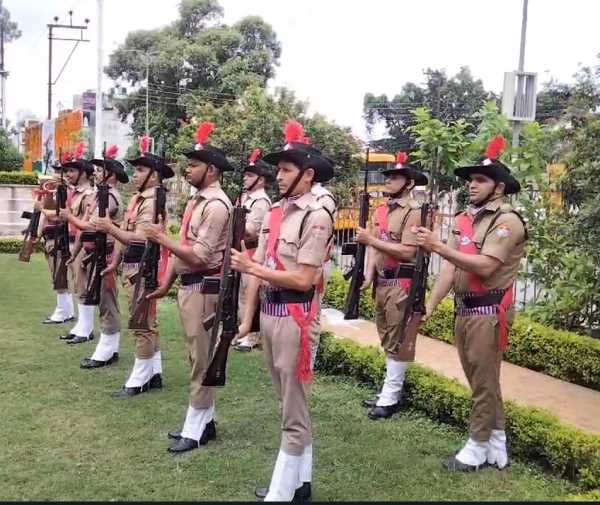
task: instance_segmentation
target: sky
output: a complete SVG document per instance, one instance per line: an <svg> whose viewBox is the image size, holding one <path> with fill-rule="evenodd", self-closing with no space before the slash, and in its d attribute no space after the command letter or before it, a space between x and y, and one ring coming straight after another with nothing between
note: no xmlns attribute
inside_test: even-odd
<svg viewBox="0 0 600 505"><path fill-rule="evenodd" d="M504 72L517 69L523 0L377 0L361 1L339 0L219 0L225 11L224 23L230 24L247 15L259 15L273 26L282 44L282 56L271 86L283 85L295 91L298 98L309 102L311 112L319 112L342 126L350 126L357 135L365 138L362 104L364 93L395 95L407 81L422 83L424 68L444 68L450 76L464 65L469 66L474 76L482 79L486 89L501 92ZM59 101L65 109L71 107L73 95L96 87L97 37L97 0L3 0L23 33L22 37L6 46L6 69L10 72L7 83L7 115L14 123L20 111L29 111L45 119L47 107L48 55L47 24L57 15L64 24L69 22L68 10L73 10L73 24L82 24L85 17L91 20L86 35L90 42L79 44L54 89L54 116ZM591 65L598 63L596 55L600 52L600 0L529 0L525 63L525 71L538 72L538 83L550 78L569 82L580 64ZM104 0L104 64L130 31L160 27L176 19L179 0ZM56 77L73 46L73 42L55 42L53 72ZM113 83L105 76L103 86L105 90ZM63 35L78 36L75 31L65 31Z"/></svg>

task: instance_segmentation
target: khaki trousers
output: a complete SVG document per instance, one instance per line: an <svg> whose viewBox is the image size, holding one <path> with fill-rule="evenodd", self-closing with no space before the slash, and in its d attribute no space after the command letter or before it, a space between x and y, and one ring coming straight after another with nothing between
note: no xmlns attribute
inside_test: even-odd
<svg viewBox="0 0 600 505"><path fill-rule="evenodd" d="M147 327L154 329L150 330L131 330L135 343L135 356L140 359L149 359L153 357L155 352L160 351L160 336L158 330L158 326L156 322L156 301L153 301L153 310L149 310L148 323ZM128 296L130 307L133 301L137 269L128 269L124 268L122 282Z"/></svg>
<svg viewBox="0 0 600 505"><path fill-rule="evenodd" d="M496 315L461 316L457 315L455 323L455 341L462 366L472 391L473 403L470 420L470 437L477 441L488 441L492 430L505 430L505 420L503 403L500 384L500 372L503 353L499 347L498 320ZM508 330L512 325L514 318L514 310L507 311Z"/></svg>
<svg viewBox="0 0 600 505"><path fill-rule="evenodd" d="M202 382L209 365L210 332L206 331L203 324L205 319L215 313L218 295L207 295L191 289L179 288L178 293L178 304L180 316L185 335L186 348L191 369L189 379L190 384L189 391L189 404L196 409L206 409L213 405L215 398L215 392L213 387L202 386Z"/></svg>
<svg viewBox="0 0 600 505"><path fill-rule="evenodd" d="M382 347L389 358L399 361L414 361L416 349L416 334L408 338L404 338L402 323L407 305L408 293L400 286L378 286L376 289L376 298L375 302L376 316L376 324Z"/></svg>
<svg viewBox="0 0 600 505"><path fill-rule="evenodd" d="M117 272L110 274L110 279L105 276L103 279L99 307L100 328L102 333L110 335L121 331L121 317L118 297Z"/></svg>
<svg viewBox="0 0 600 505"><path fill-rule="evenodd" d="M241 274L240 283L240 288L238 302L238 318L240 322L242 321L244 316L246 303L246 293L250 278L249 274ZM261 345L261 332L252 332L247 335L247 339L254 345Z"/></svg>
<svg viewBox="0 0 600 505"><path fill-rule="evenodd" d="M304 448L312 444L312 430L307 398L310 387L298 381L296 374L297 361L300 348L300 329L291 316L283 317L270 316L260 312L260 324L263 341L263 350L267 366L271 373L276 395L281 405L281 424L282 434L281 447L287 454L298 456L303 454ZM311 339L314 343L314 336L319 334L319 324L318 319L312 322L311 331Z"/></svg>

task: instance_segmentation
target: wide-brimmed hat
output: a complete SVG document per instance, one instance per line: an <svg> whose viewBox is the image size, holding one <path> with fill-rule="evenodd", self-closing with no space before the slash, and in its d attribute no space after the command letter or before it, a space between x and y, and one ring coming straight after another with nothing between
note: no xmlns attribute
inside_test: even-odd
<svg viewBox="0 0 600 505"><path fill-rule="evenodd" d="M275 166L281 161L288 161L296 165L302 170L312 168L315 172L314 182L326 182L334 176L334 164L332 160L325 156L323 156L319 150L311 144L311 140L304 135L304 128L299 122L290 120L285 124L284 131L286 143L281 150L269 154L263 157L264 161Z"/></svg>
<svg viewBox="0 0 600 505"><path fill-rule="evenodd" d="M233 170L232 166L227 159L224 151L214 146L208 144L209 138L215 126L213 122L202 122L196 130L194 149L183 153L188 159L196 159L205 163L214 165L219 171L224 172Z"/></svg>
<svg viewBox="0 0 600 505"><path fill-rule="evenodd" d="M93 175L94 167L90 160L83 159L83 155L85 148L85 143L79 142L73 151L63 153L63 159L61 160L62 170L65 171L70 169L85 172L87 176Z"/></svg>
<svg viewBox="0 0 600 505"><path fill-rule="evenodd" d="M92 159L91 163L97 166L102 167L114 174L117 180L122 183L128 183L129 179L124 167L120 162L115 159L118 152L118 146L112 144L105 152L103 158L97 159Z"/></svg>
<svg viewBox="0 0 600 505"><path fill-rule="evenodd" d="M460 167L454 170L456 176L466 180L470 180L470 176L475 173L484 175L492 179L497 183L504 183L506 195L518 193L521 189L520 183L511 173L509 168L498 159L506 146L506 142L503 136L499 134L488 143L485 156L480 159L476 165Z"/></svg>
<svg viewBox="0 0 600 505"><path fill-rule="evenodd" d="M273 182L275 178L274 168L270 165L261 159L262 154L262 150L259 148L253 150L248 160L248 163L244 169L244 172L250 172L260 176L264 177L267 183Z"/></svg>
<svg viewBox="0 0 600 505"><path fill-rule="evenodd" d="M175 175L171 167L167 163L165 159L160 156L148 152L150 141L150 137L145 136L140 139L140 156L134 159L125 160L130 164L135 166L140 165L156 171L163 180L173 177Z"/></svg>
<svg viewBox="0 0 600 505"><path fill-rule="evenodd" d="M398 152L396 155L396 163L394 167L381 171L386 176L397 175L401 175L410 180L413 180L416 186L423 186L428 184L428 180L427 176L417 169L407 164L408 158L408 154L404 152Z"/></svg>

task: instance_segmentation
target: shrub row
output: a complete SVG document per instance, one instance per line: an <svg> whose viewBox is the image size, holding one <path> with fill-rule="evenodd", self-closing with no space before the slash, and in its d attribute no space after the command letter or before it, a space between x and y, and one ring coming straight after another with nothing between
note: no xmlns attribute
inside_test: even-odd
<svg viewBox="0 0 600 505"><path fill-rule="evenodd" d="M38 174L35 172L7 171L0 171L0 184L27 185L38 185Z"/></svg>
<svg viewBox="0 0 600 505"><path fill-rule="evenodd" d="M518 314L510 335L510 344L504 358L511 363L544 373L553 377L600 391L600 340L566 331L556 330L535 322L523 314ZM450 343L454 343L453 320L453 301L444 300L420 330L422 334ZM327 286L324 303L338 309L343 309L348 284L339 271L334 271ZM361 298L360 310L363 318L374 321L374 303L369 293L365 293Z"/></svg>
<svg viewBox="0 0 600 505"><path fill-rule="evenodd" d="M513 455L538 462L555 473L578 482L586 489L600 487L600 438L563 425L553 416L540 410L519 406L509 401L506 405L507 433L510 439ZM455 380L445 378L425 367L415 364L409 368L405 384L406 398L409 406L424 413L431 418L464 429L468 428L471 403L470 392ZM322 373L347 375L370 385L380 385L384 377L384 357L382 352L375 348L361 346L353 342L336 338L323 332L316 367Z"/></svg>
<svg viewBox="0 0 600 505"><path fill-rule="evenodd" d="M7 238L0 238L0 254L17 254L20 252L23 242L23 238L18 238L11 237ZM41 243L39 241L34 250L34 252L42 252Z"/></svg>

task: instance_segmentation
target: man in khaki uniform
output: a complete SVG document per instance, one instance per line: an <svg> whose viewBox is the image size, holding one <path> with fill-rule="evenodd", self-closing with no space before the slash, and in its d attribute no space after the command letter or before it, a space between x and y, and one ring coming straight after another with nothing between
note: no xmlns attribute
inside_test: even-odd
<svg viewBox="0 0 600 505"><path fill-rule="evenodd" d="M42 324L61 324L75 320L75 313L72 294L66 289L56 289L54 284L55 264L54 257L55 237L59 220L56 213L56 188L61 179L62 165L53 165L54 175L42 185L47 188L41 201L35 201L34 205L34 209L41 212L39 227L39 236L43 238L43 244L44 254L47 261L53 288L56 292L56 305L53 313L44 320Z"/></svg>
<svg viewBox="0 0 600 505"><path fill-rule="evenodd" d="M411 282L414 271L414 260L416 253L416 227L420 222L420 204L410 198L410 191L417 185L427 185L428 179L422 173L406 164L407 154L400 151L397 155L395 168L383 171L386 178L386 191L389 196L387 202L376 209L373 215L370 230L357 228L357 241L370 247L363 289L375 280L376 292L376 323L382 346L386 355L386 377L380 393L376 399L364 400L363 405L371 408L368 417L373 420L390 417L401 408L402 389L407 368L414 359L416 342L414 338L405 338L405 330L403 324Z"/></svg>
<svg viewBox="0 0 600 505"><path fill-rule="evenodd" d="M104 271L102 282L99 305L99 313L101 333L100 339L92 356L82 360L80 367L86 369L101 368L117 361L119 357L120 332L121 328L121 317L118 299L117 272L113 271ZM116 188L117 182L126 184L129 179L122 164L115 159L117 152L117 147L113 146L107 149L103 159L92 159L95 169L95 178L98 185L106 184L108 188L108 202L107 215L116 226L120 226L123 219L123 203L120 194ZM95 249L96 231L95 224L99 216L98 202L96 201L87 216L88 220L88 225L81 234L81 240L84 250L93 254ZM112 264L112 255L120 255L115 249L115 240L111 235L107 235L107 265ZM91 263L88 268L93 269Z"/></svg>
<svg viewBox="0 0 600 505"><path fill-rule="evenodd" d="M257 248L259 235L264 218L271 205L271 201L265 190L266 184L274 181L272 167L259 158L262 154L261 149L255 149L252 153L244 172L243 178L244 192L242 196L242 206L247 209L244 243L248 254L252 256ZM256 346L260 344L260 333L254 331L237 342L234 348L239 351L250 351ZM247 274L242 274L240 283L239 306L239 317L242 318L245 311L245 302L248 279Z"/></svg>
<svg viewBox="0 0 600 505"><path fill-rule="evenodd" d="M337 214L337 203L334 196L330 190L326 188L320 183L314 183L310 191L316 196L317 201L330 215L333 227L335 225ZM326 289L327 283L332 271L333 239L333 233L328 250L327 259L323 267L323 279L319 288L322 301Z"/></svg>
<svg viewBox="0 0 600 505"><path fill-rule="evenodd" d="M333 176L333 165L305 138L302 125L291 120L285 127L286 145L282 151L265 156L265 161L278 167L277 180L282 197L267 214L262 227L257 251L252 259L246 254L232 251L232 268L252 276L248 287L245 313L238 335L243 338L250 330L255 310L258 306L260 289L260 327L266 361L271 373L276 394L281 403L282 431L281 445L269 487L256 489L257 497L270 501L290 501L310 498L312 474L312 429L307 401L308 383L312 376L311 340L315 340L320 330L317 316L320 309L316 285L322 274L322 267L327 258L327 250L332 231L332 220L310 191L313 182L325 182Z"/></svg>
<svg viewBox="0 0 600 505"><path fill-rule="evenodd" d="M78 304L78 316L76 326L66 335L59 336L61 340L65 340L69 344L79 344L95 338L93 332L95 313L94 306L84 305L87 282L87 267L84 261L85 254L81 254L81 244L79 240L81 231L86 225L86 213L94 201L95 197L94 189L91 184L94 170L93 164L88 160L83 159L83 144L79 144L76 148L71 161L62 164L66 180L74 188L66 209L61 209L59 215L61 220L68 223L70 236L75 236L76 240L69 263L69 269L74 282L73 289Z"/></svg>
<svg viewBox="0 0 600 505"><path fill-rule="evenodd" d="M203 322L216 312L218 294L204 294L203 280L205 276L217 276L221 271L227 239L228 227L232 205L219 183L220 173L233 170L222 150L208 144L210 134L215 126L207 121L197 128L195 149L184 153L189 160L185 179L198 190L188 203L182 221L179 242L172 241L158 226L147 226L143 228L147 237L169 250L175 256L170 263L165 282L152 294L152 298L165 296L177 275L181 276L181 286L178 292L178 305L183 328L185 333L188 356L191 365L189 403L183 428L169 433L168 437L176 441L168 450L174 454L196 449L216 438L215 417L215 388L203 386L202 382L209 365L210 332L205 329Z"/></svg>
<svg viewBox="0 0 600 505"><path fill-rule="evenodd" d="M145 236L138 231L141 225L153 223L155 215L156 192L162 181L175 175L172 170L163 158L148 152L143 137L140 148L141 154L138 158L127 161L135 167L134 180L138 190L131 198L121 227L116 226L109 217L97 218L96 229L108 233L125 246L122 256L123 284L128 294L130 304L133 304L135 286L143 253L145 248ZM148 312L147 326L149 330L132 330L135 342L135 361L131 374L123 387L112 394L116 398L128 398L150 390L162 388L162 358L160 350L160 337L156 322L156 301ZM108 267L109 271L116 269L116 262L121 258L118 254ZM159 218L163 227L167 222L166 213Z"/></svg>
<svg viewBox="0 0 600 505"><path fill-rule="evenodd" d="M508 465L504 412L500 384L500 370L503 352L508 344L508 335L514 319L513 290L527 238L526 228L521 218L505 200L505 196L520 192L520 186L507 167L498 160L505 144L503 137L499 136L490 141L486 155L478 165L460 168L454 171L457 176L468 181L470 206L457 215L452 233L447 245L441 242L439 235L420 227L416 239L423 247L442 256L445 260L427 305L427 317L452 288L455 293L455 339L462 366L473 393L473 403L468 441L458 453L443 463L449 471L474 471L486 464L494 465L501 469Z"/></svg>

